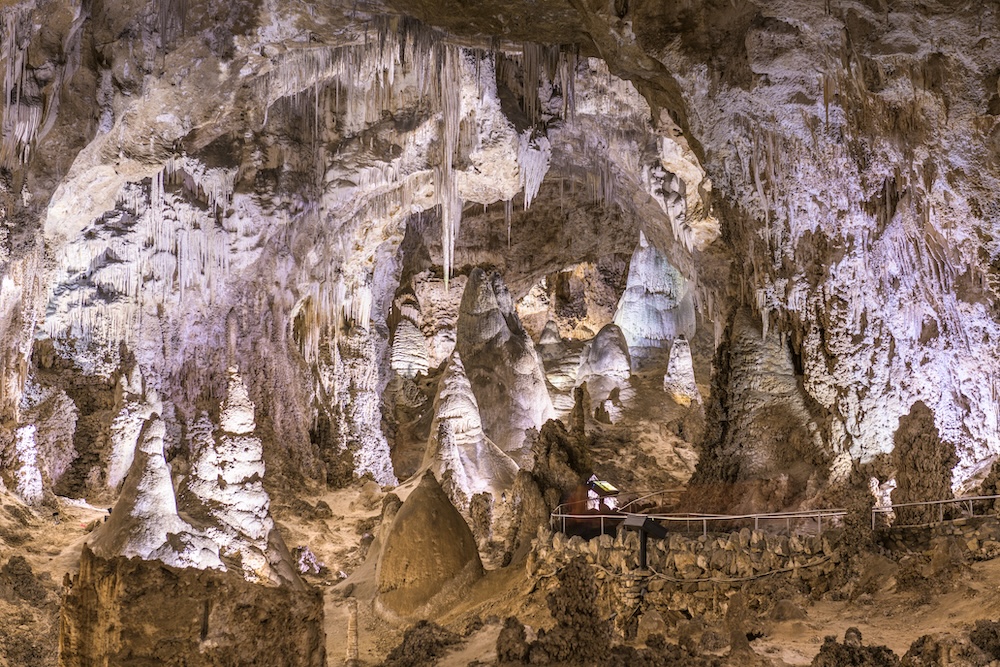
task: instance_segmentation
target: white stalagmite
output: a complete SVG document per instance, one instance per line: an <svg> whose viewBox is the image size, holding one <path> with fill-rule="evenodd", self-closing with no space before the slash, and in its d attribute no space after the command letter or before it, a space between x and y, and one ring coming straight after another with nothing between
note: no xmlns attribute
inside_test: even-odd
<svg viewBox="0 0 1000 667"><path fill-rule="evenodd" d="M14 452L14 468L15 492L25 503L32 505L40 503L43 497L43 483L38 458L38 451L35 439L37 428L33 425L26 425L17 429L15 437Z"/></svg>
<svg viewBox="0 0 1000 667"><path fill-rule="evenodd" d="M139 437L144 424L153 414L162 412L162 405L152 392L148 401L143 394L143 381L139 367L136 364L130 374L121 376L119 384L124 404L112 422L110 429L111 450L107 465L107 477L106 486L110 489L117 489L131 467Z"/></svg>
<svg viewBox="0 0 1000 667"><path fill-rule="evenodd" d="M481 411L484 431L501 449L519 463L530 459L525 431L532 428L537 429L555 414L546 385L542 363L532 341L520 323L509 292L498 273L489 275L477 267L470 274L462 298L456 330L456 345Z"/></svg>
<svg viewBox="0 0 1000 667"><path fill-rule="evenodd" d="M319 364L319 376L328 396L334 399L332 409L338 424L338 444L341 449L348 449L353 453L355 474L359 476L369 473L381 485L394 485L398 483L394 473L388 443L382 430L381 398L379 392L381 374L374 332L355 328L340 335L339 341L328 341L329 356L324 355Z"/></svg>
<svg viewBox="0 0 1000 667"><path fill-rule="evenodd" d="M203 415L192 427L192 454L191 472L185 483L185 489L200 501L203 521L207 518L205 531L219 546L221 556L229 558L238 557L245 577L251 581L278 583L279 575L273 571L268 552L268 541L275 526L269 512L269 496L262 484L265 469L261 439L255 435L255 409L237 368L230 367L227 394L222 406L219 428L213 435L208 420Z"/></svg>
<svg viewBox="0 0 1000 667"><path fill-rule="evenodd" d="M440 479L446 470L451 470L454 483L461 489L467 503L476 493L489 492L496 498L511 488L519 468L515 462L486 437L483 431L478 404L458 352L454 352L448 361L434 403L434 415L422 468L431 468Z"/></svg>
<svg viewBox="0 0 1000 667"><path fill-rule="evenodd" d="M664 391L668 393L674 401L688 407L691 403L702 404L702 398L695 380L692 357L688 341L683 338L678 338L672 344L669 356L667 370L664 377Z"/></svg>
<svg viewBox="0 0 1000 667"><path fill-rule="evenodd" d="M617 421L620 416L621 409L634 393L630 386L631 370L631 362L628 345L622 331L616 324L609 323L600 330L595 338L586 345L581 356L581 361L576 376L576 387L586 383L590 402L588 409L592 412L599 406L607 413L612 422Z"/></svg>
<svg viewBox="0 0 1000 667"><path fill-rule="evenodd" d="M96 554L106 557L118 555L160 561L176 567L226 569L219 557L219 545L179 517L170 468L164 457L165 423L155 414L145 425L137 447L134 459L119 497L108 520L95 533L90 543Z"/></svg>
<svg viewBox="0 0 1000 667"><path fill-rule="evenodd" d="M644 234L640 232L640 239L630 262L626 288L619 301L614 321L621 329L627 341L634 361L643 355L643 348L667 347L678 336L693 336L695 328L695 314L693 300L684 278L653 245L647 242Z"/></svg>
<svg viewBox="0 0 1000 667"><path fill-rule="evenodd" d="M392 346L390 367L401 376L412 379L419 373L426 373L429 366L429 354L427 340L414 322L407 318L402 318L396 328Z"/></svg>

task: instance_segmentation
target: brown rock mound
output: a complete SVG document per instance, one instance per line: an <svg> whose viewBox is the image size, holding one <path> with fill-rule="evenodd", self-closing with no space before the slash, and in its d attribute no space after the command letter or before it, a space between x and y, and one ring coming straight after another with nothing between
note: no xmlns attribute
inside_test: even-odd
<svg viewBox="0 0 1000 667"><path fill-rule="evenodd" d="M399 510L389 530L376 571L379 602L385 611L403 616L415 615L439 594L447 594L449 588L478 579L483 571L475 540L468 525L449 500L432 473L427 472Z"/></svg>
<svg viewBox="0 0 1000 667"><path fill-rule="evenodd" d="M161 562L115 557L106 559L95 555L85 545L79 571L63 601L59 642L59 667L89 667L96 664L117 667L321 667L326 664L322 595L314 589L299 590L248 583L239 573L171 567Z"/></svg>

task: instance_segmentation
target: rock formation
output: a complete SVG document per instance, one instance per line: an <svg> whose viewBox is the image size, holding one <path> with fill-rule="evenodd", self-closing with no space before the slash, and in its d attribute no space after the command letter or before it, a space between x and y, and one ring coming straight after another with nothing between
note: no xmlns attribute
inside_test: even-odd
<svg viewBox="0 0 1000 667"><path fill-rule="evenodd" d="M225 569L220 557L219 546L200 531L179 516L170 468L164 457L165 425L158 416L154 416L143 428L125 483L110 518L93 537L90 543L93 550L101 557L110 558L121 556L128 558L137 557L144 560L157 560L176 567Z"/></svg>
<svg viewBox="0 0 1000 667"><path fill-rule="evenodd" d="M576 387L586 383L589 402L588 410L591 415L598 409L614 422L620 414L622 406L633 394L629 382L631 375L631 359L627 342L620 328L614 324L607 324L583 350L581 363L576 375Z"/></svg>
<svg viewBox="0 0 1000 667"><path fill-rule="evenodd" d="M718 387L724 383L725 391L713 390L713 404L709 406L709 419L713 426L706 437L708 445L692 483L745 482L751 480L773 480L777 486L764 493L763 502L776 509L801 499L814 476L826 474L830 453L826 450L818 428L801 393L790 350L780 336L772 331L765 335L744 310L734 314L727 344L719 350L728 362L717 369L715 379Z"/></svg>
<svg viewBox="0 0 1000 667"><path fill-rule="evenodd" d="M207 667L221 664L286 667L324 667L326 663L322 600L317 591L256 585L233 572L179 568L135 558L97 556L84 546L79 571L63 601L60 636L59 667L84 667L91 664L188 666Z"/></svg>
<svg viewBox="0 0 1000 667"><path fill-rule="evenodd" d="M684 338L676 338L671 345L667 368L663 382L664 391L677 403L685 406L702 403L702 397L696 382L689 342Z"/></svg>
<svg viewBox="0 0 1000 667"><path fill-rule="evenodd" d="M521 326L508 291L499 274L488 275L478 267L471 272L464 291L457 324L456 349L461 356L467 376L480 408L484 433L517 463L528 460L525 429L538 428L553 415L552 403L547 390L541 361L530 338Z"/></svg>
<svg viewBox="0 0 1000 667"><path fill-rule="evenodd" d="M483 574L482 565L473 536L466 522L451 503L432 473L428 471L423 474L416 489L411 493L392 521L377 564L376 577L379 606L393 615L406 616L417 615L437 598L457 595L460 586L468 585Z"/></svg>
<svg viewBox="0 0 1000 667"><path fill-rule="evenodd" d="M667 348L674 339L680 336L693 337L695 326L695 316L693 298L685 279L680 273L655 246L649 243L644 234L640 231L640 239L630 261L626 287L619 301L614 321L621 330L628 344L630 352L637 360L647 355L647 348Z"/></svg>
<svg viewBox="0 0 1000 667"><path fill-rule="evenodd" d="M363 475L390 486L418 468L423 445L433 442L463 489L503 484L512 469L488 444L526 468L533 431L570 410L569 391L586 381L604 440L628 440L655 466L686 434L656 380L648 411L623 410L627 391L664 372L661 350L673 345L662 387L680 402L698 401L694 372L713 367L697 481L758 489L731 499L791 504L898 482L896 498L974 489L1000 454L1000 207L1000 68L998 11L991 2L690 0L678 2L383 0L374 3L16 0L0 8L0 411L0 476L6 489L37 509L71 501L117 507L91 545L108 564L125 553L201 570L195 576L243 574L268 583L286 578L269 499L350 486ZM448 404L459 376L448 360L458 351L487 444L479 448L472 401ZM609 323L613 303L634 376L627 378ZM911 452L929 456L926 467L904 465ZM538 335L551 319L538 353L525 330ZM912 414L929 439L912 434L906 416ZM441 416L433 427L432 397L441 395Z"/></svg>
<svg viewBox="0 0 1000 667"><path fill-rule="evenodd" d="M449 470L451 481L465 498L455 503L467 511L469 502L475 494L487 492L497 499L511 488L518 471L518 465L483 433L479 407L458 352L454 352L446 365L434 403L434 416L423 464L441 478Z"/></svg>

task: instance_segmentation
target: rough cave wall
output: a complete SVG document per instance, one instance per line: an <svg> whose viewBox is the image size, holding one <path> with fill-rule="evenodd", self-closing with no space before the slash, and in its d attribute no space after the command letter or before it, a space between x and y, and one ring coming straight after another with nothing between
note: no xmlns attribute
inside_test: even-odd
<svg viewBox="0 0 1000 667"><path fill-rule="evenodd" d="M712 426L704 444L704 452L693 484L709 484L719 481L732 484L771 479L776 485L768 489L764 501L773 509L781 508L806 495L813 495L827 479L830 455L816 420L801 392L801 378L798 374L785 336L774 331L764 334L748 308L734 312L726 333L725 344L720 348L708 418Z"/></svg>
<svg viewBox="0 0 1000 667"><path fill-rule="evenodd" d="M995 7L937 4L861 2L764 4L744 1L724 9L711 2L683 5L631 4L636 43L665 63L686 93L693 133L699 137L716 191L723 193L729 243L747 259L738 273L738 300L755 306L765 327L788 331L802 362L804 390L829 413L830 447L864 461L892 449L896 422L917 399L929 406L942 437L956 444L959 457L954 483L960 484L993 455L997 432L995 282L991 268L997 214L994 195L998 175L997 124L989 103L996 95L997 54L982 42L961 36L997 34ZM667 33L681 37L665 48Z"/></svg>
<svg viewBox="0 0 1000 667"><path fill-rule="evenodd" d="M355 464L381 449L370 397L352 403L338 391L377 392L387 383L387 360L325 388L321 358L345 322L367 329L384 319L398 270L397 251L414 217L430 217L429 270L439 281L500 257L515 299L550 272L631 248L639 228L689 282L695 307L720 336L732 305L752 306L765 329L788 334L800 364L803 389L825 412L821 429L831 453L865 461L891 450L896 421L919 399L931 409L941 437L955 444L959 459L953 482L960 486L994 457L998 426L995 298L1000 54L988 47L1000 31L994 6L839 1L829 3L697 2L503 2L473 15L448 2L394 0L390 7L424 22L323 4L305 12L268 3L161 3L155 6L27 2L4 8L5 97L0 172L2 205L0 402L4 467L37 465L41 447L16 431L42 410L28 390L33 340L46 337L75 373L117 381L130 354L142 372L144 401L163 400L168 433L181 434L201 403L220 397L231 360L243 368L269 452L289 476L323 477L324 447L356 442ZM309 438L321 414L345 415L347 438ZM390 332L376 328L374 350L383 361ZM603 246L590 235L557 230L615 230Z"/></svg>

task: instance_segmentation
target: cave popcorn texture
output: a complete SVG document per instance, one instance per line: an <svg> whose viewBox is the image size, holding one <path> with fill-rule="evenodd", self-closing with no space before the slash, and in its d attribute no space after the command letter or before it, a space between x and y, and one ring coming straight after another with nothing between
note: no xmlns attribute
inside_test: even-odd
<svg viewBox="0 0 1000 667"><path fill-rule="evenodd" d="M227 563L237 563L246 581L278 585L286 581L289 557L270 517L270 498L262 483L265 472L262 443L256 432L255 409L238 369L230 366L226 399L222 402L218 427L203 412L188 425L191 448L190 472L181 480L179 492L175 493L171 467L164 458L165 422L155 414L145 423L122 491L109 520L98 529L92 542L95 553L104 558L137 556L146 560L160 560L172 566L228 570Z"/></svg>

